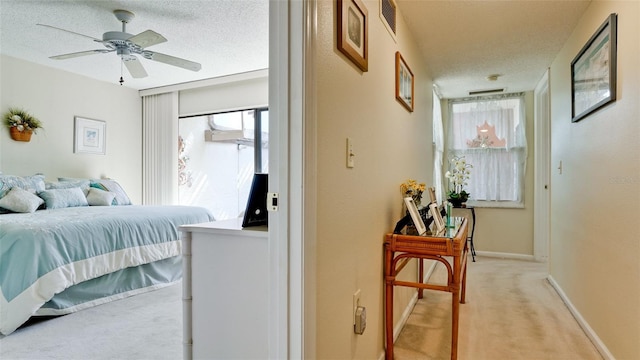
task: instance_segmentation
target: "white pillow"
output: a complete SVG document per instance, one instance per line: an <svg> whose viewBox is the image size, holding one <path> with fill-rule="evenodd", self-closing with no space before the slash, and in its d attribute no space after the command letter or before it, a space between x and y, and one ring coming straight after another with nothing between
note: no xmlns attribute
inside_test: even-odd
<svg viewBox="0 0 640 360"><path fill-rule="evenodd" d="M21 213L32 213L36 211L40 205L44 204L44 200L26 190L14 186L5 196L0 199L0 207L4 208L11 211Z"/></svg>
<svg viewBox="0 0 640 360"><path fill-rule="evenodd" d="M115 194L112 192L106 191L96 188L90 188L87 197L88 204L92 206L110 206L115 198Z"/></svg>

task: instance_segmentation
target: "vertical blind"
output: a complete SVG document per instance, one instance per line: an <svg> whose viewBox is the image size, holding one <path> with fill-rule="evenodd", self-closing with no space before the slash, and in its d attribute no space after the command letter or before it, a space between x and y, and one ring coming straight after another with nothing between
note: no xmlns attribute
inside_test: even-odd
<svg viewBox="0 0 640 360"><path fill-rule="evenodd" d="M143 96L143 204L150 205L169 205L178 204L178 92L172 92L163 94Z"/></svg>

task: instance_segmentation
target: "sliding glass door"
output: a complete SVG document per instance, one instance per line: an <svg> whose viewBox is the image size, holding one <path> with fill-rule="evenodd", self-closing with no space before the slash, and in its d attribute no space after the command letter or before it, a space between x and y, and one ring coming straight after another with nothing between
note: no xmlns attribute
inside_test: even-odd
<svg viewBox="0 0 640 360"><path fill-rule="evenodd" d="M269 116L267 108L261 108L180 118L179 123L179 177L179 204L184 205L202 206L209 209L217 220L241 217L244 211L254 172L268 173Z"/></svg>

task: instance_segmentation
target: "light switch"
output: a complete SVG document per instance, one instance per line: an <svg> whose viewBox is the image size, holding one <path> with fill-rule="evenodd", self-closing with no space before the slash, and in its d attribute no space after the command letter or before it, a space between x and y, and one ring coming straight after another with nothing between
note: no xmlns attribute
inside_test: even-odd
<svg viewBox="0 0 640 360"><path fill-rule="evenodd" d="M353 146L351 138L347 138L347 145L346 154L347 158L346 160L347 168L353 168L355 164L354 163L354 159L355 155L353 151Z"/></svg>

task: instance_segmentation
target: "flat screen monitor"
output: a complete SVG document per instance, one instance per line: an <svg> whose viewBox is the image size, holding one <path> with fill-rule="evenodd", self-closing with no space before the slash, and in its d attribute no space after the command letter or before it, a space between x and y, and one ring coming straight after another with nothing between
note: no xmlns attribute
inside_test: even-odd
<svg viewBox="0 0 640 360"><path fill-rule="evenodd" d="M243 219L242 227L246 227L268 225L267 201L268 183L268 174L256 173L253 178L251 187Z"/></svg>

